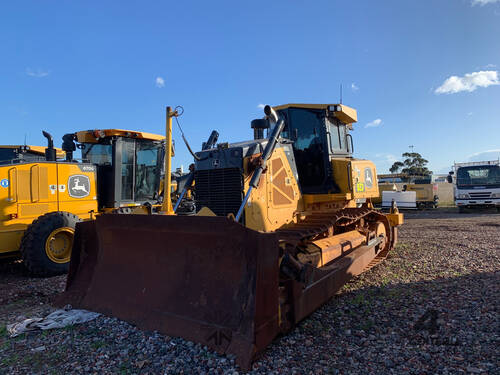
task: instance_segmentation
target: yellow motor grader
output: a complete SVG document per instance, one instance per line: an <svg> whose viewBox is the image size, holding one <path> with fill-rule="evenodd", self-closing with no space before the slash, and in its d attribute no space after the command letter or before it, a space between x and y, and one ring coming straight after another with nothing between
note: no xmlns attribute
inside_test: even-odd
<svg viewBox="0 0 500 375"><path fill-rule="evenodd" d="M43 131L48 140L48 147L24 146L0 146L0 154L3 158L0 167L0 257L22 257L25 265L32 274L39 276L57 275L68 271L75 225L79 221L93 219L96 213L124 210L141 205L158 203L158 194L164 158L165 136L135 131L112 129L100 129L67 134L63 137L63 150L54 148L52 136ZM72 157L78 146L82 151L83 161L78 162Z"/></svg>
<svg viewBox="0 0 500 375"><path fill-rule="evenodd" d="M403 218L396 208L386 215L374 210L371 201L378 193L375 165L370 161L353 158L352 125L357 119L357 111L342 104L288 104L275 107L265 106L265 117L251 121L254 140L235 143L221 143L196 153L193 172L196 208L200 212L195 216L151 215L101 215L93 222L77 223L74 248L65 292L59 297L58 304L67 304L113 315L147 330L153 330L199 342L220 352L235 354L238 362L244 369L278 335L287 331L330 298L351 278L369 269L385 258L397 241L397 226L403 223ZM365 201L359 208L356 202Z"/></svg>

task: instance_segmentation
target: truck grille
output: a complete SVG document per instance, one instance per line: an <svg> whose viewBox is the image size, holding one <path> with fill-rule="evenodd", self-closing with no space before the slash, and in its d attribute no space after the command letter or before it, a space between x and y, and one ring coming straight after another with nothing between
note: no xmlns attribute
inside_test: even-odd
<svg viewBox="0 0 500 375"><path fill-rule="evenodd" d="M491 197L491 192L470 192L469 195L471 199L487 199Z"/></svg>
<svg viewBox="0 0 500 375"><path fill-rule="evenodd" d="M211 210L218 216L225 216L230 213L236 214L242 202L243 186L242 175L239 168L231 168L227 169L198 170L195 173L196 206L198 211L203 207L207 207Z"/></svg>

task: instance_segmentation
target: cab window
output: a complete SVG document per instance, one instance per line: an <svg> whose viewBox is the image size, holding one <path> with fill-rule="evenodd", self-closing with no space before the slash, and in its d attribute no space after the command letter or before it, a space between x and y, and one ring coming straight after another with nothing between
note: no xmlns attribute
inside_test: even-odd
<svg viewBox="0 0 500 375"><path fill-rule="evenodd" d="M290 129L291 135L294 142L293 146L295 159L297 164L297 170L302 188L315 187L322 185L325 180L325 151L322 137L324 116L322 111L307 110L301 109L289 109L289 115Z"/></svg>

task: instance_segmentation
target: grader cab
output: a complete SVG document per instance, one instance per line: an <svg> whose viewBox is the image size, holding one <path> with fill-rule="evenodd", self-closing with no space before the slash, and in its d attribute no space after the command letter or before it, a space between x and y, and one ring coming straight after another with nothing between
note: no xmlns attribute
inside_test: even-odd
<svg viewBox="0 0 500 375"><path fill-rule="evenodd" d="M21 146L14 148L10 146L0 147L0 154L4 159L0 166L0 257L22 257L25 265L32 274L42 276L61 274L68 270L73 240L74 229L77 222L94 219L101 212L122 211L145 204L152 206L160 204L159 188L165 153L165 137L142 132L113 129L104 129L65 134L62 149L55 149L52 137L49 133L43 132L48 141L47 147ZM76 161L72 153L78 149L82 150L82 160Z"/></svg>

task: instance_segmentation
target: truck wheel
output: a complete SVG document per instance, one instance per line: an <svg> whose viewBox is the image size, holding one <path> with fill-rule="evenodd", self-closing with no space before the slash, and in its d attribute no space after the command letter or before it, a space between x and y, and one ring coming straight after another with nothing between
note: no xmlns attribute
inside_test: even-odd
<svg viewBox="0 0 500 375"><path fill-rule="evenodd" d="M460 206L458 207L459 209L459 213L465 213L466 211L465 207Z"/></svg>
<svg viewBox="0 0 500 375"><path fill-rule="evenodd" d="M75 226L77 222L82 221L76 215L66 212L52 212L41 216L30 224L22 237L20 249L24 264L31 274L38 276L50 276L62 274L68 271L73 241Z"/></svg>

